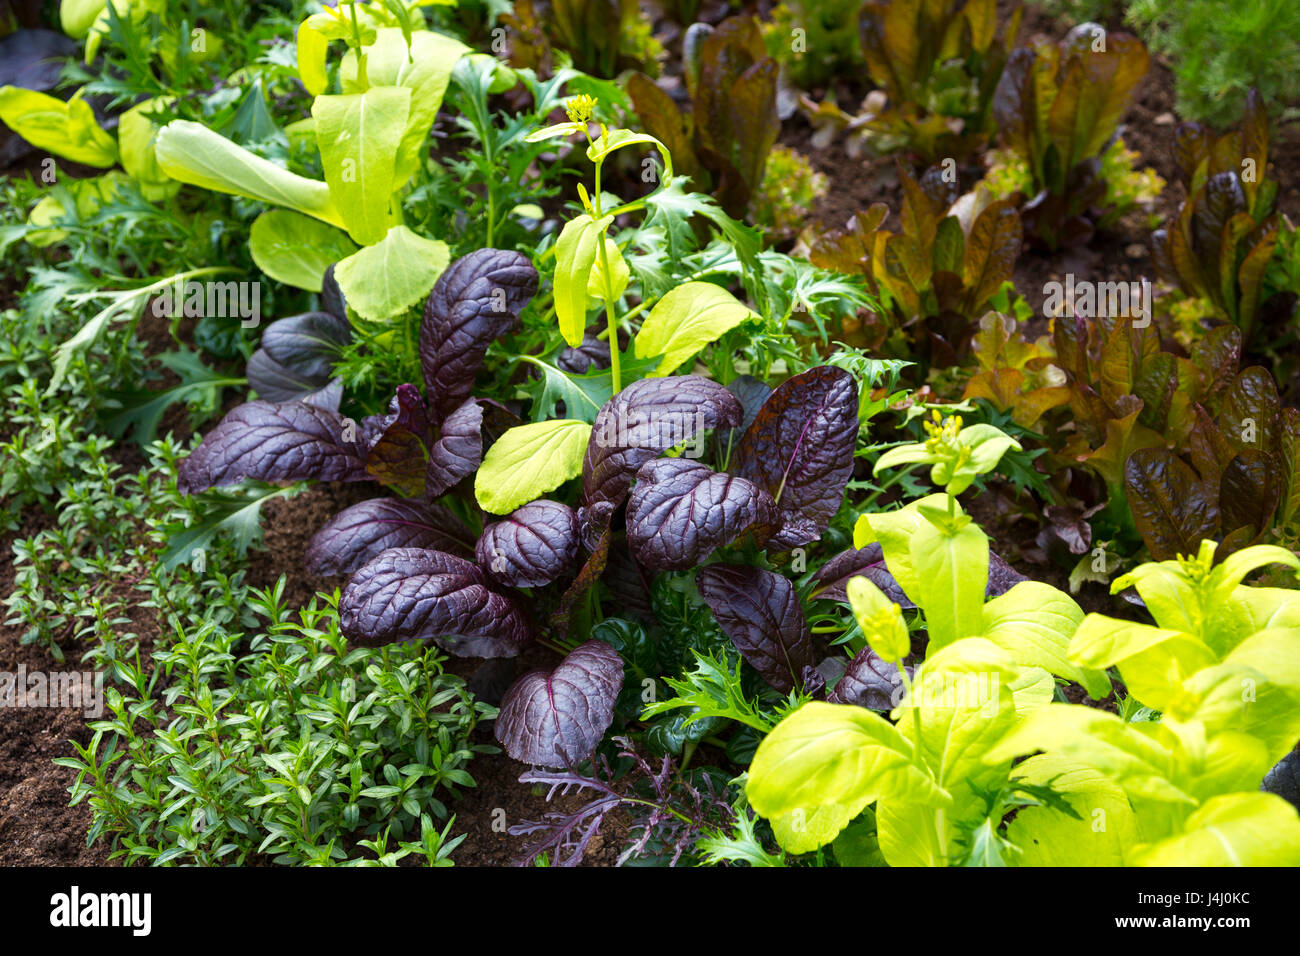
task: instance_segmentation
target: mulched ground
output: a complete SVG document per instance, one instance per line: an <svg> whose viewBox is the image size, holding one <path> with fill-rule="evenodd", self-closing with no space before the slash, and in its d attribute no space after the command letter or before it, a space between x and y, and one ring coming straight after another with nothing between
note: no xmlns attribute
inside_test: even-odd
<svg viewBox="0 0 1300 956"><path fill-rule="evenodd" d="M103 865L108 861L106 844L84 845L91 814L84 805L69 808L67 792L76 775L50 761L73 753L69 740L86 743L91 735L79 711L0 709L0 865ZM476 758L469 769L479 785L452 805L457 818L456 832L468 835L454 857L459 865L505 865L515 859L526 840L501 831L499 810L504 810L506 825L539 818L550 809L571 808L584 800L578 794L547 803L543 794L516 782L524 767L500 753ZM303 554L313 532L340 509L370 494L365 488L322 485L290 499L273 501L263 510L264 549L250 556L248 581L263 587L288 574L287 598L305 604L315 592L341 586L341 580L313 578L301 572ZM1015 273L1016 286L1036 309L1041 303L1043 284L1071 272L1128 280L1152 275L1147 232L1140 216L1132 216L1112 235L1099 237L1089 249L1052 257L1037 253L1023 254ZM892 158L851 160L837 141L824 151L809 152L815 167L829 178L831 185L812 218L837 226L875 201L885 201L896 214L900 196ZM1161 202L1161 211L1168 214L1182 194L1174 179L1170 148L1175 123L1172 75L1164 64L1155 60L1129 116L1125 139L1171 184ZM70 663L58 665L43 648L20 645L21 628L0 625L0 671L76 669L76 648L66 648ZM1295 220L1300 211L1300 129L1286 129L1272 154L1275 176L1284 184L1279 207ZM612 865L621 848L628 821L618 816L593 842L587 855L587 865ZM12 541L48 527L49 519L37 512L19 532L0 536L0 593L9 594L13 579ZM1065 28L1030 6L1022 30L1022 38L1062 36ZM165 321L145 319L137 330L153 352L172 347ZM806 150L812 130L798 115L787 122L781 141ZM1110 598L1098 587L1079 595L1086 610L1115 610ZM133 470L145 463L137 448L127 444L114 452L122 466ZM133 613L134 628L147 645L158 633L156 621ZM172 409L161 430L190 434L182 411ZM1032 569L1035 577L1065 588L1065 572L1053 567ZM0 276L0 308L8 304L16 290L15 278ZM1003 527L994 546L1014 550L1026 543ZM984 520L1002 513L992 502L976 502L971 509ZM453 659L448 669L470 679L478 663ZM852 104L866 90L843 90L839 102ZM523 662L520 669L547 664L545 655ZM491 743L489 724L476 735L476 742Z"/></svg>

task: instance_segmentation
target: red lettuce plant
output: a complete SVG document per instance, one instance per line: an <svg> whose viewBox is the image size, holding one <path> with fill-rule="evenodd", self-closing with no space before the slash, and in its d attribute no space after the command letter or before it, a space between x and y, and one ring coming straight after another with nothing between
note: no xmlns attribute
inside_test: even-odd
<svg viewBox="0 0 1300 956"><path fill-rule="evenodd" d="M1153 235L1153 256L1158 272L1188 295L1208 300L1219 314L1239 328L1248 348L1258 329L1263 308L1265 273L1278 240L1279 218L1275 211L1278 181L1267 178L1269 131L1267 112L1257 90L1247 96L1246 114L1241 129L1218 138L1208 127L1190 121L1179 126L1175 135L1175 160L1187 194L1172 221Z"/></svg>
<svg viewBox="0 0 1300 956"><path fill-rule="evenodd" d="M993 111L1004 142L1027 166L1030 182L1022 210L1027 233L1050 248L1088 242L1104 212L1107 184L1102 174L1102 154L1112 146L1122 120L1150 63L1144 44L1127 33L1107 33L1095 24L1080 24L1058 45L1046 44L1016 49L1010 56L993 97Z"/></svg>
<svg viewBox="0 0 1300 956"><path fill-rule="evenodd" d="M728 215L742 219L754 192L762 185L767 158L781 131L777 108L777 63L768 55L759 28L751 17L732 17L713 29L700 25L692 29L685 56L687 88L692 104L689 116L683 113L669 95L642 73L630 76L626 87L644 128L668 147L677 172L691 178L701 190L712 192Z"/></svg>

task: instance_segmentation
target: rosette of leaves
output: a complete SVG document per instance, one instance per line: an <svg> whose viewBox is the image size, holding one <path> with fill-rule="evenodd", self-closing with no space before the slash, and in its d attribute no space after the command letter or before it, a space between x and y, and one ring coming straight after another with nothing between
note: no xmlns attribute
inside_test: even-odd
<svg viewBox="0 0 1300 956"><path fill-rule="evenodd" d="M575 68L593 76L612 80L625 70L635 68L652 69L662 50L642 20L635 0L515 0L512 11L501 18L517 36L511 46L511 63L550 74L556 67L555 49L567 54Z"/></svg>
<svg viewBox="0 0 1300 956"><path fill-rule="evenodd" d="M1050 249L1089 242L1106 209L1107 185L1102 175L1102 155L1112 143L1150 62L1148 52L1139 40L1125 33L1108 33L1097 24L1079 24L1059 43L1019 48L1010 55L996 89L992 107L1003 143L1027 165L1030 184L1023 197L1022 213L1027 234Z"/></svg>
<svg viewBox="0 0 1300 956"><path fill-rule="evenodd" d="M982 188L958 198L956 183L948 180L941 166L931 167L917 180L900 164L898 173L904 193L898 234L882 227L889 209L880 202L852 218L845 229L823 232L810 240L809 259L817 266L842 272L863 274L888 307L894 330L904 332L934 365L955 365L968 351L976 317L987 312L991 300L1012 275L1022 242L1021 220L1011 200L995 200Z"/></svg>
<svg viewBox="0 0 1300 956"><path fill-rule="evenodd" d="M692 26L683 42L687 94L691 102L689 115L645 74L634 73L627 80L627 90L643 127L668 148L678 173L690 177L697 189L712 193L729 216L742 219L753 195L762 185L767 158L781 131L777 107L777 63L767 54L759 27L752 17L731 17L712 29L703 23Z"/></svg>
<svg viewBox="0 0 1300 956"><path fill-rule="evenodd" d="M967 383L962 399L984 399L1000 411L1010 413L1016 424L1031 430L1047 412L1069 402L1071 392L1065 381L1065 374L1056 364L1048 342L1030 343L1018 332L1016 320L1012 316L990 311L980 319L979 328L973 339L972 350L977 362L977 369Z"/></svg>
<svg viewBox="0 0 1300 956"><path fill-rule="evenodd" d="M829 701L809 701L788 715L762 740L751 765L745 790L752 808L770 821L779 844L790 853L806 853L831 843L837 858L862 838L873 838L888 865L998 865L1016 853L1005 837L1005 817L1017 807L1059 800L1048 786L1024 782L1011 758L989 759L996 742L1035 713L1053 707L1054 676L1082 683L1093 698L1105 697L1111 687L1104 671L1069 662L1066 651L1083 613L1067 594L1037 582L1020 583L988 601L989 540L947 494L936 494L889 513L864 515L855 531L855 546L877 545L891 580L914 598L924 613L929 638L923 659L910 671L902 665L911 647L898 602L868 574L848 578L847 595L871 652L860 655L871 667L851 665ZM893 706L893 722L867 708L871 703ZM875 694L859 691L875 684ZM883 694L889 684L899 693Z"/></svg>
<svg viewBox="0 0 1300 956"><path fill-rule="evenodd" d="M1088 614L1070 639L1067 658L1079 666L1116 669L1133 699L1161 715L1159 720L1132 721L1092 708L1061 704L1031 715L992 748L991 761L1041 752L1017 768L1033 783L1055 779L1069 806L1026 807L1009 827L1006 836L1024 865L1293 866L1300 864L1300 822L1293 807L1275 793L1261 792L1261 781L1292 749L1300 732L1300 628L1300 594L1289 588L1244 586L1244 578L1269 563L1300 569L1300 559L1284 548L1249 546L1217 564L1215 542L1206 540L1182 558L1143 565L1112 582L1112 593L1135 587L1155 624ZM1093 823L1100 809L1108 823L1100 831Z"/></svg>
<svg viewBox="0 0 1300 956"><path fill-rule="evenodd" d="M763 24L763 33L769 54L777 60L786 79L802 89L824 86L840 75L861 66L862 56L854 17L861 5L861 0L784 0L772 9L770 22Z"/></svg>
<svg viewBox="0 0 1300 956"><path fill-rule="evenodd" d="M1269 130L1267 111L1257 91L1250 91L1241 129L1219 136L1202 123L1184 122L1175 132L1175 160L1187 194L1171 222L1153 234L1153 260L1160 275L1178 286L1184 294L1211 302L1220 317L1239 327L1248 348L1266 312L1265 275L1279 237L1279 219L1275 211L1278 182L1267 177Z"/></svg>
<svg viewBox="0 0 1300 956"><path fill-rule="evenodd" d="M1220 558L1260 539L1276 525L1284 527L1293 521L1300 506L1296 453L1300 443L1300 413L1283 408L1273 378L1260 366L1241 368L1242 334L1232 326L1218 326L1196 344L1189 359L1162 350L1153 327L1136 328L1130 319L1092 321L1068 316L1054 319L1055 363L1068 373L1071 409L1079 432L1064 448L1063 456L1084 463L1106 483L1111 503L1110 518L1126 523L1115 508L1124 500L1133 525L1154 558L1163 559L1195 551L1202 538L1221 540Z"/></svg>
<svg viewBox="0 0 1300 956"><path fill-rule="evenodd" d="M859 36L870 77L885 95L885 104L854 120L852 125L882 138L884 147L904 146L930 162L942 157L963 157L982 147L991 132L991 110L994 91L1018 35L1023 8L1017 3L1004 23L999 25L996 0L873 0L860 7Z"/></svg>

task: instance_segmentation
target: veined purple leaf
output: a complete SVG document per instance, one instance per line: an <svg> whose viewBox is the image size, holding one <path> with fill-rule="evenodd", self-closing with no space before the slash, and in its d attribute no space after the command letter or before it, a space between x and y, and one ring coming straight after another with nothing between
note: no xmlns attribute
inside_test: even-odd
<svg viewBox="0 0 1300 956"><path fill-rule="evenodd" d="M246 365L246 376L249 385L261 399L276 403L304 400L311 395L317 394L328 381L312 377L278 363L263 350L258 348L249 359Z"/></svg>
<svg viewBox="0 0 1300 956"><path fill-rule="evenodd" d="M351 340L351 329L347 321L327 312L310 312L281 319L269 324L263 332L260 347L274 361L312 378L328 380L342 347Z"/></svg>
<svg viewBox="0 0 1300 956"><path fill-rule="evenodd" d="M614 704L623 684L623 660L610 645L597 639L580 645L553 670L536 670L524 675L505 695L495 725L496 738L512 759L535 766L572 767L586 760L595 750L612 721Z"/></svg>
<svg viewBox="0 0 1300 956"><path fill-rule="evenodd" d="M895 695L903 685L896 664L882 660L870 647L864 647L849 663L845 672L827 698L832 703L857 705L876 711L889 711L896 705ZM913 669L906 668L910 676ZM903 694L897 693L899 700Z"/></svg>
<svg viewBox="0 0 1300 956"><path fill-rule="evenodd" d="M522 506L507 517L484 528L476 547L477 562L494 579L504 584L517 587L535 587L549 584L570 571L577 560L579 548L577 515L566 505L546 499L540 499Z"/></svg>
<svg viewBox="0 0 1300 956"><path fill-rule="evenodd" d="M714 550L734 540L752 526L770 527L775 519L775 506L769 494L745 479L714 471L703 464L682 459L662 459L647 462L637 474L637 484L629 499L627 509L627 539L634 558L647 570L684 570L700 563Z"/></svg>
<svg viewBox="0 0 1300 956"><path fill-rule="evenodd" d="M850 549L827 561L814 576L816 586L811 594L811 598L848 603L846 589L848 581L855 576L866 576L892 601L899 604L904 610L917 607L906 595L886 566L881 547L877 542L861 549Z"/></svg>
<svg viewBox="0 0 1300 956"><path fill-rule="evenodd" d="M484 572L474 563L439 551L400 547L386 550L354 574L344 590L338 607L343 633L352 643L375 647L401 640L432 639L456 657L515 657L533 633L530 623L512 598L493 590Z"/></svg>
<svg viewBox="0 0 1300 956"><path fill-rule="evenodd" d="M301 396L299 400L326 410L337 412L340 407L342 396L342 380L334 379L317 390ZM366 447L362 443L358 447Z"/></svg>
<svg viewBox="0 0 1300 956"><path fill-rule="evenodd" d="M259 400L236 407L206 436L200 446L178 467L178 488L185 494L195 493L211 487L237 484L247 478L271 482L289 482L307 479L323 481L358 481L369 480L358 444L344 439L344 418L337 412L303 402L275 403Z"/></svg>
<svg viewBox="0 0 1300 956"><path fill-rule="evenodd" d="M415 500L394 498L375 498L360 502L342 511L316 533L306 551L306 564L308 572L319 575L353 574L387 549L400 547L440 551L464 558L472 558L474 535L452 513L437 505L429 505Z"/></svg>
<svg viewBox="0 0 1300 956"><path fill-rule="evenodd" d="M617 507L612 501L598 501L589 506L580 506L577 510L581 543L590 553L596 551L602 538L608 530Z"/></svg>
<svg viewBox="0 0 1300 956"><path fill-rule="evenodd" d="M383 485L393 488L408 497L420 494L425 484L425 460L430 437L430 426L423 401L415 385L404 384L397 387L382 431L370 446L366 458L366 471Z"/></svg>
<svg viewBox="0 0 1300 956"><path fill-rule="evenodd" d="M471 398L445 418L439 429L439 437L430 449L424 476L424 489L427 498L432 499L444 494L465 478L474 474L482 461L483 445L481 429L484 416L483 407Z"/></svg>
<svg viewBox="0 0 1300 956"><path fill-rule="evenodd" d="M768 683L781 692L788 693L802 683L804 667L813 668L817 659L813 641L794 587L786 577L764 569L750 566L715 564L701 569L696 577L700 593L713 612L720 626L743 656Z"/></svg>
<svg viewBox="0 0 1300 956"><path fill-rule="evenodd" d="M593 370L602 370L610 367L611 361L611 351L608 343L589 330L584 336L582 343L577 348L571 347L564 348L555 359L555 365L562 370L578 376Z"/></svg>
<svg viewBox="0 0 1300 956"><path fill-rule="evenodd" d="M436 420L447 416L468 398L489 344L516 326L519 314L537 290L538 276L529 259L519 253L488 248L477 250L451 263L438 279L426 303L420 334L419 349L431 412Z"/></svg>
<svg viewBox="0 0 1300 956"><path fill-rule="evenodd" d="M845 485L852 473L858 425L858 399L856 383L846 370L821 365L791 378L775 390L741 438L732 460L732 470L767 491L777 502L781 528L768 544L769 549L787 549L816 540L840 506Z"/></svg>
<svg viewBox="0 0 1300 956"><path fill-rule="evenodd" d="M739 400L721 385L699 376L688 375L639 380L615 395L596 416L583 467L584 501L589 505L599 501L621 503L640 467L676 445L701 440L705 429L739 426L743 413Z"/></svg>

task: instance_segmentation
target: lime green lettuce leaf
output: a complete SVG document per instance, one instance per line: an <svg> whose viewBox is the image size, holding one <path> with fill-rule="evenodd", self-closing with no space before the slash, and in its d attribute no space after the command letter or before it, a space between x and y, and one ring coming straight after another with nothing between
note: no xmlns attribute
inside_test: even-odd
<svg viewBox="0 0 1300 956"><path fill-rule="evenodd" d="M444 241L423 238L404 225L391 227L383 240L339 261L335 270L335 277L349 307L362 317L374 322L383 322L406 311L429 294L438 278L449 263L450 249Z"/></svg>
<svg viewBox="0 0 1300 956"><path fill-rule="evenodd" d="M67 102L47 94L11 86L0 87L0 120L22 138L38 148L72 161L95 167L106 168L115 165L118 159L117 142L96 123L92 108L83 100L79 91Z"/></svg>
<svg viewBox="0 0 1300 956"><path fill-rule="evenodd" d="M1088 614L1070 642L1069 659L1083 667L1096 668L1117 667L1130 694L1145 705L1161 711L1186 712L1195 702L1189 698L1182 684L1196 672L1217 662L1211 649L1189 633L1111 618L1098 614Z"/></svg>
<svg viewBox="0 0 1300 956"><path fill-rule="evenodd" d="M139 184L142 194L150 200L157 201L176 194L181 184L167 175L158 164L155 147L156 135L159 128L149 115L162 107L168 106L174 101L174 97L157 97L138 104L120 115L118 129L118 143L121 164L128 174Z"/></svg>
<svg viewBox="0 0 1300 956"><path fill-rule="evenodd" d="M688 282L671 290L652 307L634 341L635 355L641 358L662 356L655 375L668 375L697 352L743 322L758 316L725 289L708 282Z"/></svg>
<svg viewBox="0 0 1300 956"><path fill-rule="evenodd" d="M107 0L61 0L59 7L60 24L65 34L74 39L83 39L106 6Z"/></svg>
<svg viewBox="0 0 1300 956"><path fill-rule="evenodd" d="M1133 863L1143 866L1215 867L1236 866L1258 866L1291 867L1300 866L1300 819L1294 807L1272 793L1248 792L1226 794L1212 798L1188 817L1182 833L1137 850L1133 855Z"/></svg>
<svg viewBox="0 0 1300 956"><path fill-rule="evenodd" d="M946 507L947 495L934 493L895 511L860 516L854 528L854 547L860 549L877 542L881 545L888 570L908 596L915 602L919 590L918 577L912 561L909 544L912 535L925 520L917 510L919 506ZM962 513L958 504L957 513Z"/></svg>
<svg viewBox="0 0 1300 956"><path fill-rule="evenodd" d="M581 345L585 332L587 311L589 278L596 260L600 244L604 239L606 230L613 220L613 216L605 216L597 221L587 214L582 214L566 223L555 245L556 264L553 280L554 304L561 334L570 347L576 348Z"/></svg>
<svg viewBox="0 0 1300 956"><path fill-rule="evenodd" d="M1185 682L1187 706L1173 711L1173 716L1180 719L1195 719L1203 723L1209 734L1230 731L1251 735L1265 744L1267 758L1261 774L1288 753L1300 737L1300 629L1278 628L1259 632L1246 639L1218 664L1199 670Z"/></svg>
<svg viewBox="0 0 1300 956"><path fill-rule="evenodd" d="M908 541L911 561L916 577L916 591L907 593L925 612L930 648L941 648L959 639L979 634L983 629L983 607L988 574L989 550L987 537L975 523L968 522L958 527L940 527L928 520L921 520Z"/></svg>
<svg viewBox="0 0 1300 956"><path fill-rule="evenodd" d="M1081 667L1070 661L1068 655L1071 639L1085 616L1077 603L1062 591L1038 582L1026 581L987 602L983 608L983 636L1008 652L1019 665L1040 667L1058 676L1081 684L1093 699L1102 699L1110 693L1111 685L1104 669Z"/></svg>
<svg viewBox="0 0 1300 956"><path fill-rule="evenodd" d="M341 211L344 224L353 240L362 245L371 245L383 239L394 222L392 208L393 194L398 186L395 176L397 151L409 117L411 90L400 87L372 87L364 93L333 96L318 96L311 107L325 176L334 206Z"/></svg>
<svg viewBox="0 0 1300 956"><path fill-rule="evenodd" d="M1127 849L1141 842L1137 818L1123 789L1100 771L1056 754L1039 754L1015 766L1012 776L1030 785L1045 786L1062 795L1078 815L1077 819L1059 809L1048 806L1022 807L1007 828L1007 839L1019 848L1018 864L1025 866L1073 866L1104 867L1125 865Z"/></svg>
<svg viewBox="0 0 1300 956"><path fill-rule="evenodd" d="M419 30L412 33L409 49L400 27L378 28L374 44L366 48L366 78L371 87L396 87L410 89L409 112L396 157L394 176L397 187L404 185L418 169L422 158L427 152L426 141L444 97L455 63L471 49L458 40L435 32ZM349 49L340 66L340 84L344 93L362 93L367 90L358 80L356 54Z"/></svg>
<svg viewBox="0 0 1300 956"><path fill-rule="evenodd" d="M995 763L1014 757L1032 754L1037 751L1056 752L1079 763L1095 768L1123 787L1131 795L1159 801L1195 805L1195 798L1173 782L1181 749L1180 740L1170 728L1160 723L1129 724L1117 716L1089 707L1059 704L1033 712L1019 722L986 754L985 759Z"/></svg>
<svg viewBox="0 0 1300 956"><path fill-rule="evenodd" d="M583 461L592 426L583 421L553 420L518 426L507 431L491 446L475 478L475 492L479 505L492 514L506 514L552 490L581 473Z"/></svg>
<svg viewBox="0 0 1300 956"><path fill-rule="evenodd" d="M312 218L287 210L277 209L263 212L252 224L249 237L249 249L255 263L261 271L274 280L314 292L321 292L324 271L330 265L357 253L357 247L342 231Z"/></svg>
<svg viewBox="0 0 1300 956"><path fill-rule="evenodd" d="M833 840L863 809L885 795L930 806L943 806L952 799L937 786L932 778L913 763L912 748L895 726L865 708L811 701L788 716L761 742L751 765L745 793L753 809L771 821L780 844L791 853L808 852Z"/></svg>
<svg viewBox="0 0 1300 956"><path fill-rule="evenodd" d="M199 123L176 119L158 131L155 147L158 162L164 173L180 181L215 191L242 196L291 209L341 228L345 228L343 220L330 198L330 188L326 183L299 176L241 147Z"/></svg>

